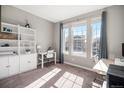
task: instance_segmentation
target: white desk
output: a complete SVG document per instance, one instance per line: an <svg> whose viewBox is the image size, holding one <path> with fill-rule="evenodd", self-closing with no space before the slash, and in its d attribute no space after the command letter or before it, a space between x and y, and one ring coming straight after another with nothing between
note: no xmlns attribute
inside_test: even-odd
<svg viewBox="0 0 124 93"><path fill-rule="evenodd" d="M44 66L44 55L46 55L48 53L46 52L42 53L39 53L40 56L41 54L41 60L40 58L41 62L41 68L45 67ZM56 65L56 52L53 52L54 56L54 62Z"/></svg>

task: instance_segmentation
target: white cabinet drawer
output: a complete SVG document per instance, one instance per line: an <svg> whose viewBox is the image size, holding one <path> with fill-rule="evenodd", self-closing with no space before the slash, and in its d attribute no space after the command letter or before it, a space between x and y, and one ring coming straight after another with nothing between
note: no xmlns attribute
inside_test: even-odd
<svg viewBox="0 0 124 93"><path fill-rule="evenodd" d="M0 79L10 76L23 72L24 72L37 68L37 55L35 54L31 54L29 55L20 55L20 58L17 54L17 56L12 55L14 56L10 55L12 56L0 56Z"/></svg>
<svg viewBox="0 0 124 93"><path fill-rule="evenodd" d="M9 56L9 75L11 76L19 73L19 56Z"/></svg>
<svg viewBox="0 0 124 93"><path fill-rule="evenodd" d="M37 66L37 58L36 54L31 54L29 57L29 61L31 62L30 65L30 69L35 69Z"/></svg>
<svg viewBox="0 0 124 93"><path fill-rule="evenodd" d="M0 79L6 77L8 77L9 73L9 67L8 60L8 56L0 56Z"/></svg>
<svg viewBox="0 0 124 93"><path fill-rule="evenodd" d="M37 59L36 54L31 54L29 55L21 55L20 58L20 72L23 72L28 71L32 69L34 69L38 66L37 65L36 57Z"/></svg>
<svg viewBox="0 0 124 93"><path fill-rule="evenodd" d="M23 72L28 71L28 67L29 69L28 64L28 58L26 57L29 57L25 55L21 55L20 58L20 72Z"/></svg>

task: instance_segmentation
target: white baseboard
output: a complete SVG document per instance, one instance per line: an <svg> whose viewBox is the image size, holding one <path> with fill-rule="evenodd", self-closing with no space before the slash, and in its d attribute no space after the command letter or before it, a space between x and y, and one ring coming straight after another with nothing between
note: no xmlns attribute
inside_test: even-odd
<svg viewBox="0 0 124 93"><path fill-rule="evenodd" d="M77 67L91 71L96 72L94 69L82 66L75 64L67 62L64 62L64 64L66 64Z"/></svg>

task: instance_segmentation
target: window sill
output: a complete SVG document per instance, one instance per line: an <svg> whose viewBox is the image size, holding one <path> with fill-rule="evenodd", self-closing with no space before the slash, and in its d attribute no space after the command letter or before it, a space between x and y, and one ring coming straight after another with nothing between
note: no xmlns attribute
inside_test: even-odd
<svg viewBox="0 0 124 93"><path fill-rule="evenodd" d="M91 57L89 57L85 56L87 57L79 55L74 55L64 54L65 57L70 57L82 59L87 59L93 61L95 60Z"/></svg>
<svg viewBox="0 0 124 93"><path fill-rule="evenodd" d="M72 54L71 56L80 57L87 58L87 56L80 55L76 55Z"/></svg>

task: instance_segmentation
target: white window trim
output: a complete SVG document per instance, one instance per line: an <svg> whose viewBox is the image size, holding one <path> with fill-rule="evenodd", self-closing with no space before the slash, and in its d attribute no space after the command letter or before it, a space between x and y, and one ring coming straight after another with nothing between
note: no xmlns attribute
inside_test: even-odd
<svg viewBox="0 0 124 93"><path fill-rule="evenodd" d="M100 15L99 17L96 17L94 22L94 18L91 22L91 24L92 24L101 20L101 19ZM90 56L91 54L91 58L95 58L94 57L92 54L93 51L92 50L93 46L92 48L93 41L93 37L91 40L91 52ZM92 33L91 36L92 38ZM97 55L96 57L98 57ZM92 29L91 30L92 32Z"/></svg>

